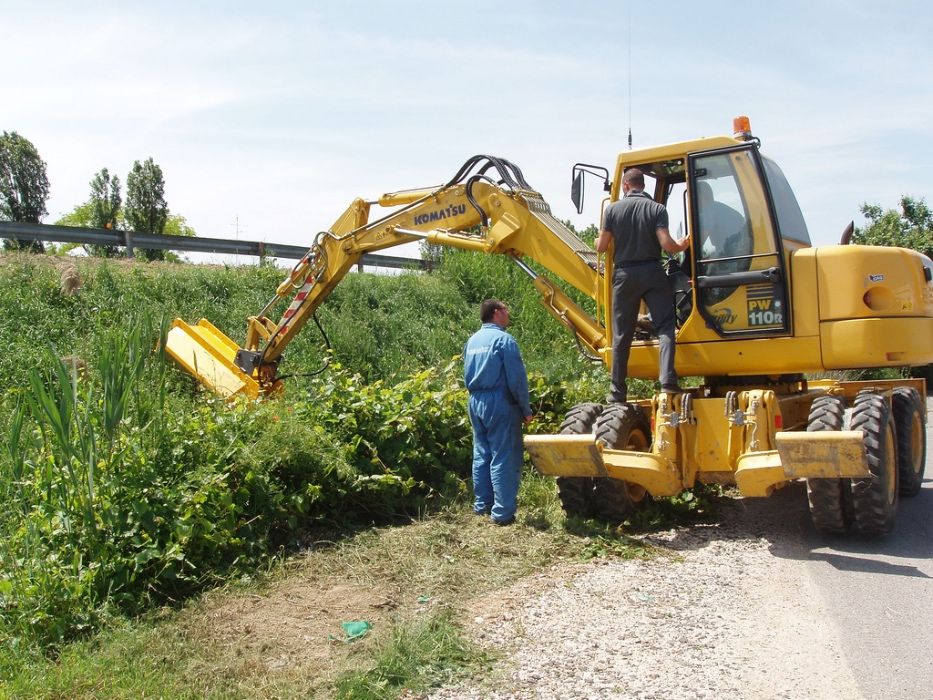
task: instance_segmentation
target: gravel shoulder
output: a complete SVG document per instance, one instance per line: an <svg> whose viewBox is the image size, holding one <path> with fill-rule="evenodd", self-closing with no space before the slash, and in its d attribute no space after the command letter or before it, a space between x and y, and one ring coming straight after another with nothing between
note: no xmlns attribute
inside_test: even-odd
<svg viewBox="0 0 933 700"><path fill-rule="evenodd" d="M645 539L662 548L664 555L650 560L606 560L544 572L477 602L470 612L474 640L502 655L490 674L461 685L439 689L428 696L433 700L530 698L800 698L846 700L862 697L842 654L838 634L825 615L814 583L808 577L801 534L806 496L796 485L766 499L729 501L719 524L653 534Z"/></svg>

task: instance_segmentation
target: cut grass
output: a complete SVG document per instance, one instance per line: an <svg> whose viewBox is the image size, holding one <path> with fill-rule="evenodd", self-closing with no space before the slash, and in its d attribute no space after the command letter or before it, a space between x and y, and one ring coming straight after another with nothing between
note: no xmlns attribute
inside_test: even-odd
<svg viewBox="0 0 933 700"><path fill-rule="evenodd" d="M445 683L450 683L465 675L466 669L474 668L491 660L490 656L463 638L451 611L447 610L426 619L394 626L390 639L376 647L374 663L370 668L345 673L335 681L335 697L339 700L386 700L397 697L401 691L420 692Z"/></svg>
<svg viewBox="0 0 933 700"><path fill-rule="evenodd" d="M180 611L166 611L135 622L117 621L95 639L67 646L57 662L24 655L8 657L2 667L8 697L55 698L210 697L225 698L391 698L405 689L419 691L488 668L492 657L468 641L459 624L473 601L546 567L577 562L596 556L650 556L652 550L601 525L575 521L573 532L540 514L548 510L548 481L528 475L521 491L530 507L522 509L517 526L501 528L471 514L465 503L406 526L371 529L336 543L318 542L247 584L235 583L214 591ZM340 622L362 618L374 624L371 633L354 642L342 641Z"/></svg>

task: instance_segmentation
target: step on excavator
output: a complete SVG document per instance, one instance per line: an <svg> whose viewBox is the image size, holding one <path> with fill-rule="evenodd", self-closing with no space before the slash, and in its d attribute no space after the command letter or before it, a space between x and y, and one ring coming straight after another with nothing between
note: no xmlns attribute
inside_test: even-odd
<svg viewBox="0 0 933 700"><path fill-rule="evenodd" d="M855 381L807 378L840 370L911 367L933 363L933 261L908 249L843 244L813 247L796 197L778 165L764 154L745 117L735 120L733 134L622 152L613 171L584 163L573 166L571 197L581 213L586 178L602 178L604 206L620 198L622 174L632 166L645 172L648 193L667 207L673 231L692 236L690 249L665 263L678 311L676 369L680 376L703 377L698 387L622 404L583 403L570 409L557 435L526 435L524 444L536 470L555 477L566 513L621 522L654 497L673 496L700 483L735 485L744 497L764 497L795 480L805 480L813 524L822 532L880 534L892 529L899 498L919 493L926 457L925 379ZM167 352L203 385L222 397L257 399L279 393L282 352L336 286L364 254L415 241L510 257L527 275L548 312L574 336L582 352L610 367L612 359L612 248L604 258L559 221L516 165L502 158L475 155L444 185L389 193L374 200L355 199L329 229L320 232L262 311L249 318L242 346L203 319L193 326L176 319L167 336ZM652 379L658 375L658 342L647 324L636 336L629 358L628 377ZM581 307L556 282L577 289L587 301ZM370 219L373 206L391 210L380 218ZM269 314L289 301L277 321Z"/></svg>

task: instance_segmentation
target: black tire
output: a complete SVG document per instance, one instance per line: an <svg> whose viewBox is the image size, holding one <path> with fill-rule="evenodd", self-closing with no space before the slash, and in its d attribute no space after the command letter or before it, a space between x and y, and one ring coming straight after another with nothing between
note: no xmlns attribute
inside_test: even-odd
<svg viewBox="0 0 933 700"><path fill-rule="evenodd" d="M807 491L810 515L815 528L823 533L840 534L847 532L851 523L850 490L848 479L807 479ZM845 417L845 404L842 398L829 395L823 395L816 398L811 405L808 422L807 432L838 431L843 428Z"/></svg>
<svg viewBox="0 0 933 700"><path fill-rule="evenodd" d="M899 487L899 495L909 497L916 496L921 488L926 460L927 439L925 425L925 408L923 400L918 391L909 387L898 387L892 393L892 407L896 438Z"/></svg>
<svg viewBox="0 0 933 700"><path fill-rule="evenodd" d="M567 516L589 517L592 505L593 479L584 477L557 477L556 481L560 502ZM602 405L594 403L583 403L575 406L568 411L560 427L559 434L592 434L594 425L602 410Z"/></svg>
<svg viewBox="0 0 933 700"><path fill-rule="evenodd" d="M647 452L651 444L651 433L649 420L641 408L633 404L609 404L597 418L595 429L596 439L608 448L633 450ZM608 522L620 523L627 519L638 509L643 507L650 501L650 497L644 488L635 484L612 478L595 478L593 482L593 512L595 516Z"/></svg>
<svg viewBox="0 0 933 700"><path fill-rule="evenodd" d="M850 430L862 430L868 465L872 478L851 480L851 492L854 526L859 533L873 535L886 533L893 527L898 501L898 473L894 423L891 409L887 400L881 395L860 393L856 400L850 423Z"/></svg>

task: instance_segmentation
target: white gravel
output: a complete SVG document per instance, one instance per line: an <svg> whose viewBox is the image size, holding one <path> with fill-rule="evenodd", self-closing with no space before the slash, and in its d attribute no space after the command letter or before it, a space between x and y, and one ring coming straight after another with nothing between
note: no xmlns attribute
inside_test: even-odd
<svg viewBox="0 0 933 700"><path fill-rule="evenodd" d="M603 699L776 698L847 700L862 697L840 651L836 630L826 622L817 593L806 574L800 542L800 489L790 489L767 500L737 501L728 509L721 525L669 531L648 538L670 553L647 561L606 560L537 575L477 604L473 629L477 642L502 654L491 672L466 684L433 691L431 700L474 700L597 698Z"/></svg>

